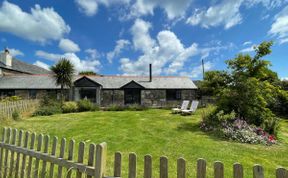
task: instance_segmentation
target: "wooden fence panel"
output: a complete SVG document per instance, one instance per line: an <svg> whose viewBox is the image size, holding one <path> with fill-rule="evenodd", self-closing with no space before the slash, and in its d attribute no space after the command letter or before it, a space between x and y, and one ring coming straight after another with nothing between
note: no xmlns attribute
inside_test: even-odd
<svg viewBox="0 0 288 178"><path fill-rule="evenodd" d="M36 141L36 133L30 134L29 132L17 131L16 129L4 128L2 133L2 137L0 141L0 177L4 178L8 177L35 178L39 177L44 178L48 177L52 178L56 177L61 178L68 177L85 178L110 178L105 174L106 166L107 147L106 143L98 144L99 145L91 144L89 146L89 151L85 154L85 143L80 141L79 145L77 155L74 155L75 141L71 139L66 151L66 139L62 137L58 155L56 158L56 151L58 139L54 136L50 154L48 153L50 136L46 135L44 138L42 134L37 136L37 142ZM137 155L134 153L129 153L129 163L128 178L135 178L140 175L137 172ZM113 178L120 178L122 170L122 154L116 151L114 161L114 172ZM148 178L152 178L152 155L144 155L144 174L140 177ZM179 158L177 161L177 178L187 178L187 173L186 162L184 158ZM160 159L159 174L161 178L168 178L168 158L163 155ZM197 163L196 178L206 178L206 161L203 159L198 159ZM222 162L216 161L214 164L214 178L224 178L224 166ZM233 166L233 178L243 178L243 168L241 164L235 163ZM253 167L253 178L264 178L264 168L258 164ZM282 168L278 168L275 172L275 178L288 178L288 173L286 169ZM76 170L76 176L72 175L72 170ZM77 160L73 162L73 157L77 156ZM67 170L66 175L63 174L63 169ZM50 169L47 169L47 164L50 163ZM54 170L55 165L58 166L58 170ZM36 150L34 150L35 142L37 143ZM67 159L63 158L67 152ZM83 159L87 157L87 162ZM54 171L58 173L54 176ZM26 162L27 157L30 159Z"/></svg>
<svg viewBox="0 0 288 178"><path fill-rule="evenodd" d="M12 113L15 111L17 111L21 113L29 111L31 111L37 107L38 107L39 103L39 100L21 100L17 101L14 101L0 102L0 113L4 115L5 117L10 118L12 117Z"/></svg>

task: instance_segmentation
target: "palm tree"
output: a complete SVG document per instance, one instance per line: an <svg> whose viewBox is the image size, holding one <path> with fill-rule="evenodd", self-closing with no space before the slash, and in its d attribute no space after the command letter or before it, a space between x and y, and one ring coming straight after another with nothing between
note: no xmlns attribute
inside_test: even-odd
<svg viewBox="0 0 288 178"><path fill-rule="evenodd" d="M63 102L64 98L64 88L70 88L72 85L72 81L73 75L75 71L74 66L68 59L62 58L59 62L50 68L54 73L54 77L56 81L56 84L61 86L61 102Z"/></svg>

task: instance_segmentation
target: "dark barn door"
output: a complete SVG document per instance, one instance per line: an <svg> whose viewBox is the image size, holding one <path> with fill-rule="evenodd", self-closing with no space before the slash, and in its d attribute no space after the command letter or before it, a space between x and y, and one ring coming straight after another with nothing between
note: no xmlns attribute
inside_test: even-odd
<svg viewBox="0 0 288 178"><path fill-rule="evenodd" d="M124 92L125 105L134 104L141 104L141 90L139 89L125 89Z"/></svg>

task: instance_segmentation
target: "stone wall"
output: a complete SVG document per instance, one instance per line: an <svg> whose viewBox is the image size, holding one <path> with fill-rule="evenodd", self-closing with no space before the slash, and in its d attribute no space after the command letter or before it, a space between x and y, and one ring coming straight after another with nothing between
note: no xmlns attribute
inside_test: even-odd
<svg viewBox="0 0 288 178"><path fill-rule="evenodd" d="M142 90L141 93L141 104L150 107L165 106L166 96L166 90Z"/></svg>
<svg viewBox="0 0 288 178"><path fill-rule="evenodd" d="M167 100L166 97L166 90L142 90L141 93L141 104L150 107L176 107L180 105L181 105L183 100L189 100L191 101L196 99L196 90L182 90L181 93L181 99L179 100Z"/></svg>
<svg viewBox="0 0 288 178"><path fill-rule="evenodd" d="M102 90L101 93L101 106L108 106L113 104L118 105L124 105L124 90Z"/></svg>

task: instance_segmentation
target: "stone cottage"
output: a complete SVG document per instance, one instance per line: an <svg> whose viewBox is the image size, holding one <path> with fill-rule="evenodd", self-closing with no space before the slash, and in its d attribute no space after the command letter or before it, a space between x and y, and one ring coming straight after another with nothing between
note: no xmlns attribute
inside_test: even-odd
<svg viewBox="0 0 288 178"><path fill-rule="evenodd" d="M191 100L195 99L197 87L192 80L186 77L152 76L152 68L150 64L150 76L144 76L87 76L75 75L73 81L73 87L69 89L66 89L67 99L77 101L85 98L102 106L112 105L110 104L122 105L137 104L151 106L174 106L180 104L184 100ZM8 50L5 50L0 57L0 97L12 96L16 95L29 99L39 99L45 95L59 95L60 91L60 86L57 86L53 77L53 73L37 66L25 63L17 59L11 57Z"/></svg>

